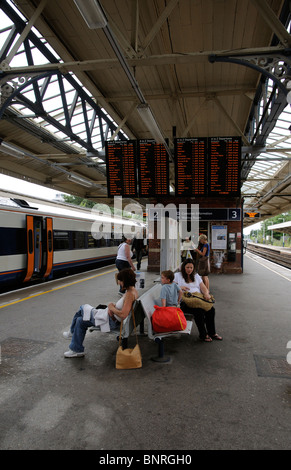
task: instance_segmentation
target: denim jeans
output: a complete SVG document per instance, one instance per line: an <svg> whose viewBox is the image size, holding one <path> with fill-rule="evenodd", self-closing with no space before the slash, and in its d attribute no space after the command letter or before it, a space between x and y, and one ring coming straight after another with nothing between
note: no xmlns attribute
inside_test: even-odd
<svg viewBox="0 0 291 470"><path fill-rule="evenodd" d="M83 321L83 309L84 308L80 307L79 311L74 315L70 330L73 335L69 348L75 352L83 352L84 350L83 342L88 328L94 326L95 328L95 321L91 311L91 317L89 321ZM109 325L111 331L116 330L118 331L120 327L120 323L115 321L109 316Z"/></svg>

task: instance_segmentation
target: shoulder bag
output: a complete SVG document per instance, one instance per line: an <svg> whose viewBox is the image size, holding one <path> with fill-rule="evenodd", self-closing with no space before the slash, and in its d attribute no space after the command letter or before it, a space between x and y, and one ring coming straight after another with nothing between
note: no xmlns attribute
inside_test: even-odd
<svg viewBox="0 0 291 470"><path fill-rule="evenodd" d="M198 266L197 271L200 276L208 276L208 275L210 272L210 268L209 257L203 256L201 256L198 262Z"/></svg>
<svg viewBox="0 0 291 470"><path fill-rule="evenodd" d="M190 308L199 308L204 310L207 311L211 310L215 301L214 297L211 294L211 298L210 300L206 300L203 295L202 293L198 292L191 293L189 292L185 292L187 293L183 293L182 298L181 300Z"/></svg>
<svg viewBox="0 0 291 470"><path fill-rule="evenodd" d="M118 349L116 353L116 369L134 369L142 367L142 357L140 349L138 342L134 313L134 309L132 307L132 316L135 330L136 340L136 344L134 348L129 348L123 349L121 345L121 338L122 326L123 322L121 322L120 329L119 341L119 345Z"/></svg>

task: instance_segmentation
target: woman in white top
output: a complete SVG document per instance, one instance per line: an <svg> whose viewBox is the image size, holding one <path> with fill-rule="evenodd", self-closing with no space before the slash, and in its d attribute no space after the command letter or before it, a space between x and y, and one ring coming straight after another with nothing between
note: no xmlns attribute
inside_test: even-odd
<svg viewBox="0 0 291 470"><path fill-rule="evenodd" d="M188 254L190 253L190 258L195 259L195 246L193 242L194 241L191 241L190 237L186 237L183 243L182 242L181 255L182 262L187 258L189 258Z"/></svg>
<svg viewBox="0 0 291 470"><path fill-rule="evenodd" d="M124 242L119 245L117 253L116 261L115 261L117 269L120 271L123 269L128 268L132 268L135 272L135 267L133 264L132 259L133 253L130 248L131 242L132 242L131 238L125 238Z"/></svg>
<svg viewBox="0 0 291 470"><path fill-rule="evenodd" d="M136 276L132 269L128 268L120 271L117 275L118 284L126 291L124 295L116 304L112 303L109 303L107 308L103 309L109 326L108 330L118 330L120 327L120 322L128 316L134 302L138 298L138 293L135 287L136 281ZM94 315L98 315L98 309L92 308L89 314L89 319L84 319L84 306L81 306L79 310L74 317L69 331L62 334L67 339L71 339L70 347L69 351L65 352L63 356L71 358L76 357L81 357L85 355L83 343L87 329L92 326L96 326L96 318Z"/></svg>
<svg viewBox="0 0 291 470"><path fill-rule="evenodd" d="M176 282L183 292L201 292L206 300L210 300L210 295L208 290L204 284L201 277L196 273L195 275L195 268L193 260L189 258L182 263L181 270L182 271L175 274L174 282ZM222 340L222 337L217 334L215 330L215 324L214 320L215 314L214 306L208 311L196 308L190 308L182 301L180 305L183 312L193 314L199 333L199 337L202 341L211 342L213 339L218 340Z"/></svg>

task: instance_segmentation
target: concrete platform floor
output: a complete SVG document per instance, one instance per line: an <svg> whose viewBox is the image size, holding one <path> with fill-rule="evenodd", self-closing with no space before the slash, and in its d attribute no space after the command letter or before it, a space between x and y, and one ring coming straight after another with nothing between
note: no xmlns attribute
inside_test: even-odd
<svg viewBox="0 0 291 470"><path fill-rule="evenodd" d="M63 355L69 344L61 335L69 326L73 315L82 303L99 304L118 299L113 266L35 288L0 296L1 352L0 377L0 449L44 449L139 450L216 450L291 449L291 366L286 362L287 342L291 340L290 271L281 271L266 261L262 262L252 255L245 255L243 275L210 275L211 290L216 299L216 328L225 339L209 343L199 342L195 323L190 336L165 340L165 351L173 358L170 364L159 364L150 359L157 354L157 346L145 336L139 338L143 359L143 368L138 370L119 371L114 368L117 342L112 334L88 333L85 340L86 357L66 360ZM150 287L157 274L146 272L146 288Z"/></svg>

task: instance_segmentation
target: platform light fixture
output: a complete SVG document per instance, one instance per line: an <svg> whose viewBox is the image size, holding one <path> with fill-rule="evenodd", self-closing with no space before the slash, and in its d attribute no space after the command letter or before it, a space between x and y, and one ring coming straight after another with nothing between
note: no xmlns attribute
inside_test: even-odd
<svg viewBox="0 0 291 470"><path fill-rule="evenodd" d="M23 159L25 156L25 152L21 149L6 142L2 141L0 143L0 150L1 152L11 156L15 157L19 159Z"/></svg>
<svg viewBox="0 0 291 470"><path fill-rule="evenodd" d="M95 29L104 28L107 24L108 21L98 0L73 0L79 10L84 20L90 29Z"/></svg>
<svg viewBox="0 0 291 470"><path fill-rule="evenodd" d="M165 143L165 141L163 136L159 128L150 108L148 104L141 104L137 106L137 110L143 122L148 129L154 139L155 139L156 143Z"/></svg>
<svg viewBox="0 0 291 470"><path fill-rule="evenodd" d="M92 184L89 180L83 179L83 178L73 174L69 174L67 177L69 181L71 181L86 187L91 187L92 185Z"/></svg>

